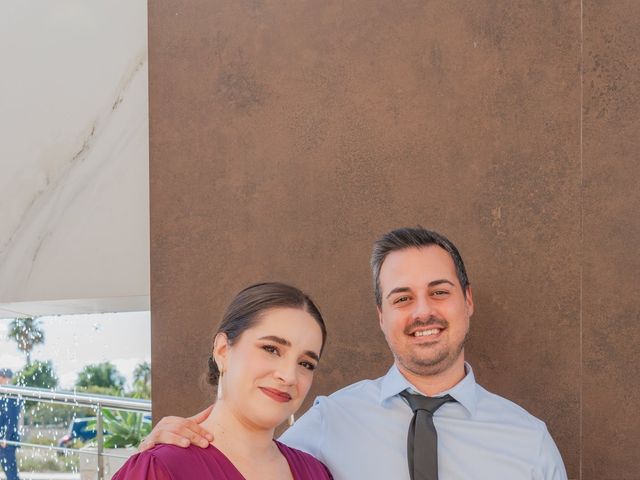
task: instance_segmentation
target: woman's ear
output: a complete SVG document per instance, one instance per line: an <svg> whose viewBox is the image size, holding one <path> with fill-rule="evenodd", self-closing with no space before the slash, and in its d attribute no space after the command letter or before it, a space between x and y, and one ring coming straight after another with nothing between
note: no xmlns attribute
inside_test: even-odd
<svg viewBox="0 0 640 480"><path fill-rule="evenodd" d="M222 372L226 371L226 359L229 348L229 345L227 335L224 333L218 333L214 339L214 343L212 355L217 365L219 370Z"/></svg>

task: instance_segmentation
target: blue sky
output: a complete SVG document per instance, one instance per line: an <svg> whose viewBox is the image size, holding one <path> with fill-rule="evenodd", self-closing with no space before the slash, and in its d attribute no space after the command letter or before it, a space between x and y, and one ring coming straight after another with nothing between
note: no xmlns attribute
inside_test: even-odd
<svg viewBox="0 0 640 480"><path fill-rule="evenodd" d="M84 365L110 360L126 378L130 386L133 370L137 364L143 361L150 361L150 312L122 312L120 313L40 317L45 335L45 344L35 348L31 355L33 360L52 360L62 388L71 388L75 382L78 373ZM11 319L0 319L0 366L19 370L25 364L25 357L17 348L15 342L7 340L8 326Z"/></svg>

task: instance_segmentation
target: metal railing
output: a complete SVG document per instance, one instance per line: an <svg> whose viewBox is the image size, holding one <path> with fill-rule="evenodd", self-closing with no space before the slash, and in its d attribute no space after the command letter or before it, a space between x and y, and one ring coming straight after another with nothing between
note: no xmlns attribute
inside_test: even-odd
<svg viewBox="0 0 640 480"><path fill-rule="evenodd" d="M102 408L108 408L139 413L151 413L152 401L102 395L56 390L55 391L37 388L0 385L0 395L5 396L44 403L51 403L82 407L90 407L95 409L96 413L97 467L98 480L104 480L104 457L128 458L120 455L104 453L103 417ZM43 445L20 442L6 441L8 445L24 446L47 449L52 451L75 452L80 453L79 449ZM84 453L94 453L82 451Z"/></svg>

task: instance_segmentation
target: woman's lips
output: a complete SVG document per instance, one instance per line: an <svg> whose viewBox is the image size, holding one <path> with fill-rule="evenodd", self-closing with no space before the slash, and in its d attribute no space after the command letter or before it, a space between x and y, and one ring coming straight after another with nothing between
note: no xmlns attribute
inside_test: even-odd
<svg viewBox="0 0 640 480"><path fill-rule="evenodd" d="M291 397L288 393L275 389L264 387L259 387L262 392L269 397L274 400L278 402L285 403L290 401Z"/></svg>

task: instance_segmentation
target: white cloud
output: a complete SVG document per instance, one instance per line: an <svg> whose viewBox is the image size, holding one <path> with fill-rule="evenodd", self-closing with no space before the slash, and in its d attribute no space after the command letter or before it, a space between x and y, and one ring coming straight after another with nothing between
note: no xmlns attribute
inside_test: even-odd
<svg viewBox="0 0 640 480"><path fill-rule="evenodd" d="M25 362L24 357L20 355L16 355L9 353L4 353L0 355L0 368L9 368L15 371L21 370Z"/></svg>
<svg viewBox="0 0 640 480"><path fill-rule="evenodd" d="M59 374L59 388L66 390L73 390L73 388L77 379L78 373L77 371L70 371Z"/></svg>

